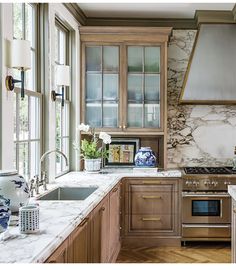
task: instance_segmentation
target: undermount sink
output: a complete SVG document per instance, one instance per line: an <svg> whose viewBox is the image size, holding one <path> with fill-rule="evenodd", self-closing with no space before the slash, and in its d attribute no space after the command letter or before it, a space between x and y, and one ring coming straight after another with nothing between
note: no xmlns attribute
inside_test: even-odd
<svg viewBox="0 0 236 270"><path fill-rule="evenodd" d="M39 200L84 200L90 196L96 189L97 191L97 187L60 187L56 189L51 191L48 193L40 197Z"/></svg>

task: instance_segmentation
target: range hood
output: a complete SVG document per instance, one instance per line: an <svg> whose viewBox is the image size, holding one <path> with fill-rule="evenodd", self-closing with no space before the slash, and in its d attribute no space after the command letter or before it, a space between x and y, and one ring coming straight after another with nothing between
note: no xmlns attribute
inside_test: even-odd
<svg viewBox="0 0 236 270"><path fill-rule="evenodd" d="M190 59L184 82L182 91L179 102L183 104L236 104L236 24L201 24Z"/></svg>

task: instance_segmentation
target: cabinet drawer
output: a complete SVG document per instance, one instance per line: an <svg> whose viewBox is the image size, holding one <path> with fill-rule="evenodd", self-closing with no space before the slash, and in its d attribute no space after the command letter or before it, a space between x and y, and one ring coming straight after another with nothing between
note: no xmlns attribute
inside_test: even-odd
<svg viewBox="0 0 236 270"><path fill-rule="evenodd" d="M126 213L127 215L130 211L133 216L133 214L171 214L173 211L172 194L167 192L133 192L130 196L130 210L126 206ZM126 200L128 203L128 194L126 194Z"/></svg>
<svg viewBox="0 0 236 270"><path fill-rule="evenodd" d="M132 215L130 218L130 229L131 231L136 230L146 230L150 231L151 230L155 231L156 230L171 230L172 228L172 215Z"/></svg>

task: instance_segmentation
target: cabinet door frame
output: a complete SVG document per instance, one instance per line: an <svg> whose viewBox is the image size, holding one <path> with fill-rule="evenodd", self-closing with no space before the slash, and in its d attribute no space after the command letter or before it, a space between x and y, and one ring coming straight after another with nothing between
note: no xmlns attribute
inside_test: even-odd
<svg viewBox="0 0 236 270"><path fill-rule="evenodd" d="M122 68L121 69L122 61L122 57L123 59L121 47L122 43L112 42L102 42L96 41L98 42L81 42L81 90L82 88L81 95L81 116L80 118L83 123L87 124L86 121L86 46L118 46L119 48L119 77L118 84L119 82L118 91L118 97L119 99L117 105L118 103L118 118L117 127L95 127L96 131L98 132L104 130L104 129L109 132L120 132L122 128L122 110L123 106L122 101L122 90L121 92L123 82L121 74Z"/></svg>
<svg viewBox="0 0 236 270"><path fill-rule="evenodd" d="M165 81L167 77L167 73L166 52L167 42L159 42L161 43L155 42L125 42L123 48L123 55L125 59L123 63L122 70L124 71L122 75L124 79L123 98L123 131L128 133L141 132L164 132L166 124L165 123L165 110L167 109L166 102L167 99L166 94L167 90ZM128 87L127 83L128 77L128 55L127 51L129 46L140 46L151 47L153 46L160 47L160 102L160 128L153 127L155 128L135 127L127 127L128 105Z"/></svg>

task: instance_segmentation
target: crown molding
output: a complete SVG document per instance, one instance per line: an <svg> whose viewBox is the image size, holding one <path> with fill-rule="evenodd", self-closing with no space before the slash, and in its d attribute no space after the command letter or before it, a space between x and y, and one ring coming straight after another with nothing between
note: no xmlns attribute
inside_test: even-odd
<svg viewBox="0 0 236 270"><path fill-rule="evenodd" d="M233 9L232 10L234 21L236 21L236 4L235 4Z"/></svg>
<svg viewBox="0 0 236 270"><path fill-rule="evenodd" d="M197 23L197 25L204 23L235 23L234 17L233 15L233 11L221 11L203 10L197 10L195 13L195 19Z"/></svg>
<svg viewBox="0 0 236 270"><path fill-rule="evenodd" d="M64 3L64 5L70 12L79 23L81 25L86 25L87 17L79 6L78 4L74 3Z"/></svg>

